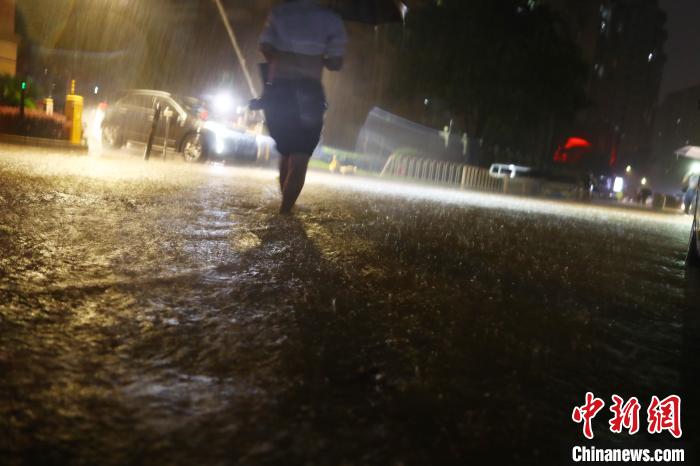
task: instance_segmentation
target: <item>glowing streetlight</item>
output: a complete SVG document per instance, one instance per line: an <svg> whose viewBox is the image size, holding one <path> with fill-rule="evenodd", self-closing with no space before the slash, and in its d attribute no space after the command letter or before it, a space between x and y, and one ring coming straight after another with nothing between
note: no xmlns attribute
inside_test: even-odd
<svg viewBox="0 0 700 466"><path fill-rule="evenodd" d="M631 165L628 165L626 168L626 173L629 173L627 174L631 173L632 169Z"/></svg>
<svg viewBox="0 0 700 466"><path fill-rule="evenodd" d="M646 186L647 184L647 178L643 177L641 180L641 184L642 186Z"/></svg>
<svg viewBox="0 0 700 466"><path fill-rule="evenodd" d="M235 110L235 102L233 97L230 93L222 91L215 95L213 99L213 107L215 112L221 115L227 115L231 113Z"/></svg>

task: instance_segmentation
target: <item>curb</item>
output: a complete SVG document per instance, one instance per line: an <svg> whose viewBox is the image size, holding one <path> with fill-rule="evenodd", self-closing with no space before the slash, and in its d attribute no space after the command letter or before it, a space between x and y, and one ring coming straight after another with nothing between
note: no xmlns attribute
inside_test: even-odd
<svg viewBox="0 0 700 466"><path fill-rule="evenodd" d="M55 148L80 152L88 152L88 145L75 145L66 140L30 137L17 135L0 133L0 143L39 147Z"/></svg>

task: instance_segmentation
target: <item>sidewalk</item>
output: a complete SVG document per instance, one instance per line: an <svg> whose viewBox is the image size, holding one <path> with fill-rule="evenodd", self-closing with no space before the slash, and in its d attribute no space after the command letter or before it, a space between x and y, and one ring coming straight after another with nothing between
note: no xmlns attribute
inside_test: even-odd
<svg viewBox="0 0 700 466"><path fill-rule="evenodd" d="M57 139L40 138L17 135L0 133L0 143L28 146L56 148L81 152L88 152L88 145L76 145L71 143L70 141Z"/></svg>

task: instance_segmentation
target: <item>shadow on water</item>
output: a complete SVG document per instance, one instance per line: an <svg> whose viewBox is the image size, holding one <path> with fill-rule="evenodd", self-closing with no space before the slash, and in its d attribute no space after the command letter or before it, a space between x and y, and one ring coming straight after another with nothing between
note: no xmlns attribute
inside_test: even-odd
<svg viewBox="0 0 700 466"><path fill-rule="evenodd" d="M530 433L526 428L518 438L508 439L504 436L529 414L526 408L510 419L503 418L513 407L513 387L513 374L503 370L506 349L498 348L497 335L475 338L468 327L473 323L463 312L465 303L454 297L420 296L420 290L411 288L418 277L367 278L362 268L378 258L367 254L353 257L352 263L327 253L328 245L317 239L324 232L333 232L340 222L335 218L326 225L318 215L270 219L260 234L260 246L247 252L240 262L264 264L273 257L275 272L294 281L288 313L294 320L286 323L286 338L268 383L281 389L274 394L274 401L257 420L267 428L256 436L264 439L266 431L274 437L251 448L244 437L239 449L230 451L244 463L294 464L317 460L337 464L358 462L369 464L446 464L458 457L478 460L528 458L533 452L525 445ZM388 255L383 268L399 266Z"/></svg>
<svg viewBox="0 0 700 466"><path fill-rule="evenodd" d="M254 464L259 461L286 464L302 463L314 458L337 462L357 457L369 442L380 445L388 433L378 420L381 416L376 410L382 406L382 366L389 362L381 352L386 350L377 316L370 304L371 297L363 284L348 282L348 277L341 267L326 258L316 242L309 237L308 230L319 226L308 224L304 217L274 217L269 219L268 226L260 236L260 247L248 253L256 263L283 245L287 246L284 258L274 258L280 275L295 280L298 294L290 310L294 317L294 330L280 355L278 378L286 387L274 404L274 408L266 413L268 429L275 434L274 445L285 445L284 449L249 450L240 460ZM372 460L375 451L367 453L366 461Z"/></svg>

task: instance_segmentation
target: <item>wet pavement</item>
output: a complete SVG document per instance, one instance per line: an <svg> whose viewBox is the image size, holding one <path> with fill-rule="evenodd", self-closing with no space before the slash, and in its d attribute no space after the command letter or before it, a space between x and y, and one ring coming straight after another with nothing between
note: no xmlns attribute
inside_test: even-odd
<svg viewBox="0 0 700 466"><path fill-rule="evenodd" d="M311 174L294 217L279 217L275 173L270 170L153 160L147 164L128 152L86 156L0 145L0 464L84 465L371 464L566 464L575 444L685 447L691 456L698 417L700 278L686 270L683 263L690 220L683 216L436 189L316 173ZM588 443L570 417L573 406L582 404L587 390L608 401L611 393L639 397L644 410L651 395L683 395L684 437L610 434L603 414L593 422L597 441Z"/></svg>

